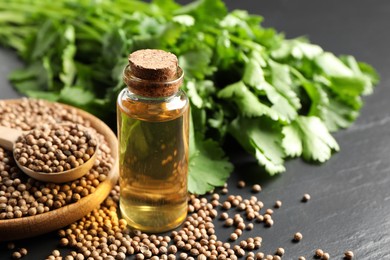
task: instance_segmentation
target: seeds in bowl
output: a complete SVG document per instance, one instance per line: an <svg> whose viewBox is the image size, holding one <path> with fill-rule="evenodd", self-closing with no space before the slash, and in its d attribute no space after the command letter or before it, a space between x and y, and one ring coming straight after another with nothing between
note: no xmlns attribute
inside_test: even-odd
<svg viewBox="0 0 390 260"><path fill-rule="evenodd" d="M77 110L63 106L57 103L52 103L40 100L28 99L23 99L15 103L7 103L0 100L0 125L26 131L31 131L34 129L39 129L43 124L58 125L65 123L82 125L92 132L95 140L99 142L99 150L96 154L96 159L92 167L87 174L76 180L62 184L46 183L41 182L29 177L18 168L11 152L0 146L0 220L11 219L36 215L51 211L76 202L94 192L100 184L105 181L113 166L114 160L111 155L111 151L104 137L93 129L89 128L92 123L78 114ZM31 148L27 154L32 152ZM44 146L42 146L47 149L51 149Z"/></svg>
<svg viewBox="0 0 390 260"><path fill-rule="evenodd" d="M75 168L87 162L95 153L97 146L97 141L86 128L76 124L60 124L51 126L46 125L31 131L26 134L19 137L15 144L14 155L19 164L26 167L35 172L54 173L61 172Z"/></svg>

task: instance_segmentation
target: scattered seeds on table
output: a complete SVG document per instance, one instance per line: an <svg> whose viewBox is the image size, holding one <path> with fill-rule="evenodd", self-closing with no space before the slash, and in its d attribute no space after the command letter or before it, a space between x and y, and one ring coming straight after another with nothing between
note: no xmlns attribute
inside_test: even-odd
<svg viewBox="0 0 390 260"><path fill-rule="evenodd" d="M297 259L300 260L305 260L307 259L303 256L301 256Z"/></svg>
<svg viewBox="0 0 390 260"><path fill-rule="evenodd" d="M220 201L221 196L217 193L210 193L210 200L191 195L189 199L188 216L181 229L172 232L172 237L167 237L147 234L137 231L130 233L125 220L119 218L117 213L119 197L119 186L115 186L110 195L99 208L94 210L83 218L58 232L60 237L59 244L74 249L63 259L124 259L128 255L134 255L136 259L175 259L176 252L180 259L229 259L233 260L246 255L250 259L264 259L264 253L259 252L255 254L254 250L260 249L262 241L261 237L249 238L240 242L240 246L222 242L216 235L213 220L217 217L224 221L230 219L236 230L230 234L230 241L236 241L247 230L253 229L256 223L265 222L265 226L272 226L274 222L272 218L273 209L268 209L263 216L259 211L265 206L255 195L248 198L238 195L229 195L225 202ZM52 210L54 206L61 207L79 200L92 192L106 177L112 166L112 160L109 149L105 149L106 144L103 138L98 136L99 144L103 146L99 154L98 162L88 174L80 180L61 185L43 184L35 181L22 175L13 162L12 154L0 148L0 167L7 169L0 173L1 180L0 189L0 220L9 217L25 216L39 214ZM49 107L46 102L25 100L24 106L27 111L22 123L15 124L8 113L0 124L6 126L28 131L44 122L54 125L64 121L89 127L90 123L81 117L74 111L64 109L60 106ZM16 200L16 204L5 210L11 198L12 192L4 192L9 186L13 192L20 192L20 200ZM50 143L44 143L38 137L37 145L41 154L50 150ZM230 210L242 210L231 219L227 212L218 213L221 209ZM17 116L20 107L5 108L0 101L0 112L5 109L9 110ZM255 193L260 192L262 187L258 184L251 186L251 191ZM228 188L226 183L220 194L228 194ZM280 259L279 255L267 255L267 259ZM41 109L45 110L38 116L32 114ZM244 188L246 184L238 182L236 186ZM72 154L76 159L81 158L81 154ZM50 258L55 259L57 254L53 252ZM26 206L23 210L19 203ZM35 151L27 150L27 154ZM54 141L49 140L53 146ZM52 164L58 163L53 160ZM276 208L279 203L275 202Z"/></svg>

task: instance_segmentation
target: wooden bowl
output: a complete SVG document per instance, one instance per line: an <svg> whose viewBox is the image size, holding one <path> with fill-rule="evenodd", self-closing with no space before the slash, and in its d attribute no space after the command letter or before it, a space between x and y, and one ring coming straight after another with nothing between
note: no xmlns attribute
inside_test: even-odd
<svg viewBox="0 0 390 260"><path fill-rule="evenodd" d="M84 111L67 105L61 104L63 107L76 109L79 115L91 122L91 127L104 136L111 150L111 155L114 160L114 165L108 175L106 180L99 184L99 185L94 192L76 202L51 211L33 216L3 220L0 220L0 241L7 241L21 239L36 236L56 230L71 224L80 219L99 206L106 198L118 180L118 150L117 152L118 142L116 136L108 126L104 122L92 115ZM17 99L3 101L11 104L21 102Z"/></svg>

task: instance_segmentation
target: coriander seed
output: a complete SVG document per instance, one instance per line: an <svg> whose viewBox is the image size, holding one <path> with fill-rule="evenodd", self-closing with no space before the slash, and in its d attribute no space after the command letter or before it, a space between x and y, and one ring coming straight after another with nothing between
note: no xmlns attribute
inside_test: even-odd
<svg viewBox="0 0 390 260"><path fill-rule="evenodd" d="M315 251L315 255L317 258L321 258L322 257L324 253L322 249L318 249Z"/></svg>
<svg viewBox="0 0 390 260"><path fill-rule="evenodd" d="M310 195L306 193L307 194L304 194L302 198L302 202L308 202L311 198L311 196Z"/></svg>
<svg viewBox="0 0 390 260"><path fill-rule="evenodd" d="M258 184L256 184L252 186L252 192L257 193L261 191L261 186Z"/></svg>
<svg viewBox="0 0 390 260"><path fill-rule="evenodd" d="M303 236L300 232L298 232L294 234L294 236L293 240L296 242L298 242L302 240Z"/></svg>
<svg viewBox="0 0 390 260"><path fill-rule="evenodd" d="M282 202L279 200L278 199L275 203L274 207L276 208L280 208L282 206Z"/></svg>
<svg viewBox="0 0 390 260"><path fill-rule="evenodd" d="M354 253L352 251L348 250L349 251L344 252L344 258L348 260L355 258L354 257Z"/></svg>
<svg viewBox="0 0 390 260"><path fill-rule="evenodd" d="M240 188L244 188L246 185L245 181L241 180L239 182L238 180L237 187Z"/></svg>
<svg viewBox="0 0 390 260"><path fill-rule="evenodd" d="M277 248L276 253L275 251L275 255L282 256L286 253L285 252L284 248Z"/></svg>

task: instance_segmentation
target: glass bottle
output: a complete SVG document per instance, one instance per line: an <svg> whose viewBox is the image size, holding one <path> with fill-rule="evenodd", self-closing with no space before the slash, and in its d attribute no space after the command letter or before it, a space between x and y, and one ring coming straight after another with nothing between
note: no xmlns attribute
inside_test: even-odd
<svg viewBox="0 0 390 260"><path fill-rule="evenodd" d="M120 204L121 214L132 228L146 232L163 232L174 228L180 225L187 215L187 180L189 145L189 101L185 93L180 89L183 79L183 71L177 64L177 58L173 54L158 50L141 50L130 54L129 59L129 65L124 69L123 78L127 87L120 92L117 102L117 113L119 148L120 196Z"/></svg>

